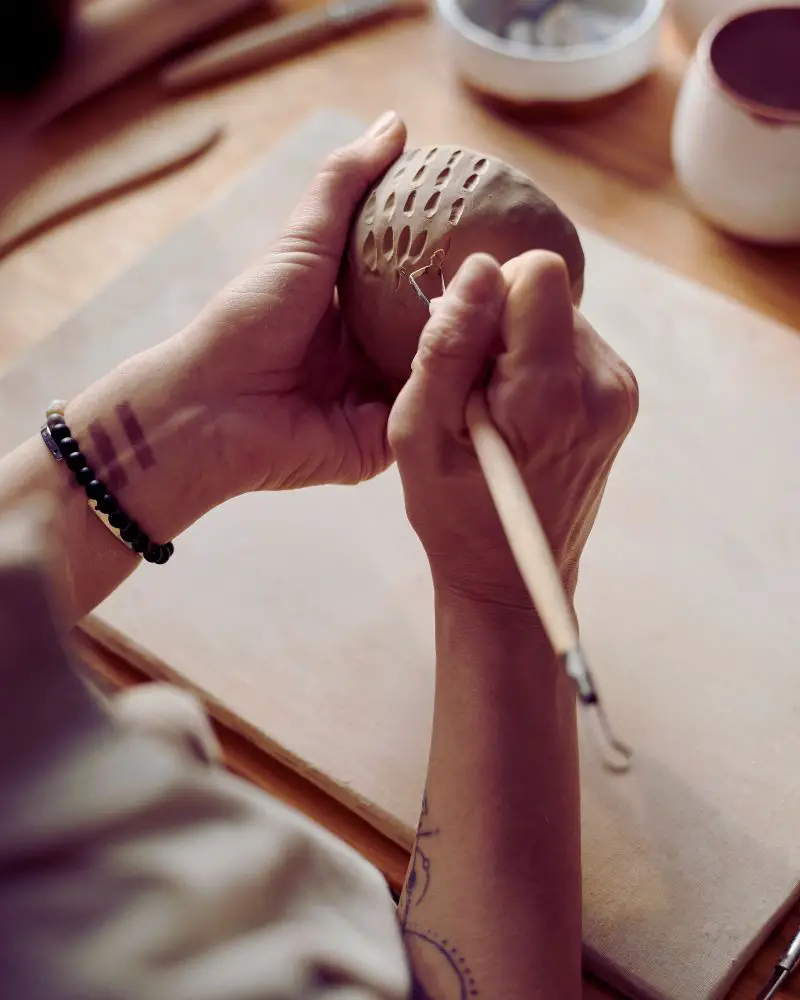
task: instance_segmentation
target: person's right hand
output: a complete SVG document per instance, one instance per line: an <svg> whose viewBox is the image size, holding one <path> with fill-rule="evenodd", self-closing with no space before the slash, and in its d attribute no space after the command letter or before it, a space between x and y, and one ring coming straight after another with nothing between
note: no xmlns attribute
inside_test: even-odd
<svg viewBox="0 0 800 1000"><path fill-rule="evenodd" d="M543 251L532 251L500 267L491 257L477 254L465 262L440 300L423 332L410 377L394 405L389 422L389 440L401 474L408 516L427 553L436 586L470 598L528 607L531 602L515 564L469 439L464 414L472 390L485 388L490 415L513 452L547 534L569 594L574 591L579 558L594 520L613 461L634 421L638 404L637 384L631 371L573 307L566 267L559 257Z"/></svg>

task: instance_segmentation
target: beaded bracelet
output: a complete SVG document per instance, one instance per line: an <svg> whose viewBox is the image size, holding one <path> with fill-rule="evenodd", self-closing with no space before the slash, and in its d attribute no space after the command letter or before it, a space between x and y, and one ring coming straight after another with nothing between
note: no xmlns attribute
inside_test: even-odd
<svg viewBox="0 0 800 1000"><path fill-rule="evenodd" d="M88 506L114 535L132 551L150 563L164 565L175 551L172 541L163 544L155 543L121 507L102 481L98 480L71 433L64 416L66 403L57 399L47 409L45 424L41 428L42 439L56 462L65 462L86 495Z"/></svg>

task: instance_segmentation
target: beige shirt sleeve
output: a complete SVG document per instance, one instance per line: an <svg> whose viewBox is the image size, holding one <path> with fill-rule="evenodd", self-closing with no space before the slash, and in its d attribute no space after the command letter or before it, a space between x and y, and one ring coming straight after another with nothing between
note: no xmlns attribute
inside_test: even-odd
<svg viewBox="0 0 800 1000"><path fill-rule="evenodd" d="M311 822L219 768L199 727L167 722L160 728L142 726L105 706L88 689L65 656L47 600L45 575L26 547L0 529L0 971L3 995L19 1000L387 1000L406 998L410 989L407 965L390 895L382 877L354 852Z"/></svg>

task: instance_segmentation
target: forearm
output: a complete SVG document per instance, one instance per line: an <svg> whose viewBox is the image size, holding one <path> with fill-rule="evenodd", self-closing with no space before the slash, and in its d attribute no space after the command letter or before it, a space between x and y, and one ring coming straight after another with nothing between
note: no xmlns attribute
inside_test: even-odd
<svg viewBox="0 0 800 1000"><path fill-rule="evenodd" d="M123 508L156 543L171 540L224 497L220 484L224 481L224 469L216 470L214 417L181 338L174 338L149 351L132 358L66 404L66 422L90 466ZM0 462L0 511L44 491L55 498L58 545L57 584L66 605L67 625L71 625L109 595L143 561L109 531L87 504L87 498L64 463L55 463L35 427L29 439ZM49 400L42 400L42 421ZM153 572L163 571L158 567L148 567Z"/></svg>
<svg viewBox="0 0 800 1000"><path fill-rule="evenodd" d="M580 996L580 816L574 690L554 657L534 612L469 601L437 593L437 670L434 722L425 803L411 868L400 910L412 964L422 988L419 995L434 1000L459 1000L464 996L528 1000L573 1000Z"/></svg>

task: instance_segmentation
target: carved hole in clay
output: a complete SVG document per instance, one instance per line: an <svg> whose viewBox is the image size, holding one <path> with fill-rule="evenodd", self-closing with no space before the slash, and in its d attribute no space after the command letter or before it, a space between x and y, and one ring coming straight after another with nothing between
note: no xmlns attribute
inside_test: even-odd
<svg viewBox="0 0 800 1000"><path fill-rule="evenodd" d="M488 166L488 162L486 158L479 158L473 165L473 170L479 174L484 173Z"/></svg>
<svg viewBox="0 0 800 1000"><path fill-rule="evenodd" d="M403 261L407 256L411 238L411 232L410 227L406 226L401 230L398 238L397 251L397 257L398 261Z"/></svg>
<svg viewBox="0 0 800 1000"><path fill-rule="evenodd" d="M387 218L391 219L392 213L393 215L396 199L394 191L392 191L387 198L384 204L384 211L387 217Z"/></svg>
<svg viewBox="0 0 800 1000"><path fill-rule="evenodd" d="M383 253L386 259L390 260L393 254L393 242L394 236L392 228L388 227L385 232L383 239Z"/></svg>
<svg viewBox="0 0 800 1000"><path fill-rule="evenodd" d="M463 214L465 206L465 198L458 198L453 203L450 210L449 219L450 224L455 226L459 223Z"/></svg>
<svg viewBox="0 0 800 1000"><path fill-rule="evenodd" d="M405 151L397 161L397 166L392 176L392 181L396 182L405 173L409 160L413 154L413 151Z"/></svg>
<svg viewBox="0 0 800 1000"><path fill-rule="evenodd" d="M465 180L463 186L464 190L468 191L472 191L477 185L480 179L478 173L473 173Z"/></svg>
<svg viewBox="0 0 800 1000"><path fill-rule="evenodd" d="M462 151L457 149L453 151L447 161L446 166L452 168L458 161L462 155Z"/></svg>
<svg viewBox="0 0 800 1000"><path fill-rule="evenodd" d="M410 248L409 253L410 259L417 261L424 251L428 236L427 231L424 230L417 235Z"/></svg>
<svg viewBox="0 0 800 1000"><path fill-rule="evenodd" d="M370 230L365 239L362 249L362 258L367 267L371 271L375 271L377 266L377 260L378 256L376 240L374 233Z"/></svg>
<svg viewBox="0 0 800 1000"><path fill-rule="evenodd" d="M433 250L433 251L429 248L426 254L431 260L430 256L433 252L433 256L440 255L439 260L440 266L444 267L444 265L446 258L450 251L452 241L452 237L450 235L446 235Z"/></svg>
<svg viewBox="0 0 800 1000"><path fill-rule="evenodd" d="M441 195L441 192L436 191L427 201L424 207L424 212L427 218L432 218L437 210Z"/></svg>
<svg viewBox="0 0 800 1000"><path fill-rule="evenodd" d="M442 186L446 184L450 176L451 172L450 167L445 167L438 175L435 182L436 186Z"/></svg>
<svg viewBox="0 0 800 1000"><path fill-rule="evenodd" d="M425 163L430 163L434 159L438 152L438 147L432 147L428 152L425 157Z"/></svg>
<svg viewBox="0 0 800 1000"><path fill-rule="evenodd" d="M419 186L422 182L426 173L426 168L424 164L417 170L412 179L412 185Z"/></svg>
<svg viewBox="0 0 800 1000"><path fill-rule="evenodd" d="M409 194L405 202L403 209L404 214L408 216L412 215L414 210L416 199L416 191L412 190Z"/></svg>
<svg viewBox="0 0 800 1000"><path fill-rule="evenodd" d="M373 224L375 217L375 211L377 203L377 192L373 191L365 206L363 220L365 225L370 226Z"/></svg>
<svg viewBox="0 0 800 1000"><path fill-rule="evenodd" d="M403 275L399 268L395 270L393 279L394 283L395 290L399 291Z"/></svg>

